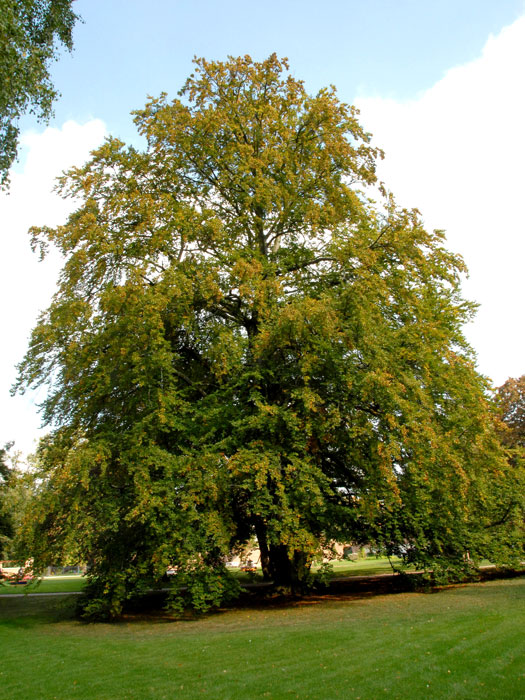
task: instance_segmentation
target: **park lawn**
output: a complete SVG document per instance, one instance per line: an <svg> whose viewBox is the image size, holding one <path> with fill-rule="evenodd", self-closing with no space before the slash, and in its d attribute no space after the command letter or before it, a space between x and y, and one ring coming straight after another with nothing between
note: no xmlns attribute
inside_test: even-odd
<svg viewBox="0 0 525 700"><path fill-rule="evenodd" d="M27 584L19 585L12 585L8 584L0 585L0 595L10 595L24 593L56 593L61 592L66 593L82 591L87 581L80 575L66 575L58 576L46 577L39 582L35 581Z"/></svg>
<svg viewBox="0 0 525 700"><path fill-rule="evenodd" d="M392 565L401 567L402 561L399 557L392 557L389 559L385 557L366 557L355 561L347 560L332 561L331 563L333 570L333 577L361 576L365 575L388 574L392 574L393 570Z"/></svg>
<svg viewBox="0 0 525 700"><path fill-rule="evenodd" d="M118 699L209 698L220 699L299 698L372 700L381 698L482 699L514 700L525 695L525 661L523 655L523 631L525 623L525 577L449 588L434 594L410 593L362 597L312 597L288 606L273 605L226 610L197 620L173 621L166 614L155 617L129 617L117 624L83 624L71 618L75 597L0 598L0 686L3 697L74 698Z"/></svg>
<svg viewBox="0 0 525 700"><path fill-rule="evenodd" d="M393 556L390 560L385 557L367 557L362 559L358 559L354 561L346 560L335 560L329 563L332 567L332 572L329 574L329 578L333 578L383 574L393 574L392 564L401 566L402 561L398 558ZM243 583L248 582L263 582L262 574L259 569L256 574L248 574L237 570L233 570L238 579ZM311 570L314 572L319 569L319 566L314 565Z"/></svg>

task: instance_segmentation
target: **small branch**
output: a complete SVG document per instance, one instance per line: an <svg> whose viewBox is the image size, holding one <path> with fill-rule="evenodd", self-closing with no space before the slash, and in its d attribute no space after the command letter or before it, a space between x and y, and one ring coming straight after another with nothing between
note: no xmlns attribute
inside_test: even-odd
<svg viewBox="0 0 525 700"><path fill-rule="evenodd" d="M320 256L304 263L302 263L286 269L285 271L279 270L278 269L277 274L283 273L284 274L297 271L318 263L323 262L332 262L336 263L337 261L336 259L330 256Z"/></svg>
<svg viewBox="0 0 525 700"><path fill-rule="evenodd" d="M387 232L393 228L389 225L387 225L380 233L378 237L376 239L368 248L373 250L376 246L377 246L379 242Z"/></svg>
<svg viewBox="0 0 525 700"><path fill-rule="evenodd" d="M186 375L180 371L175 368L173 368L173 372L178 376L185 381L191 386L195 388L204 397L206 397L206 394L202 388L198 386Z"/></svg>

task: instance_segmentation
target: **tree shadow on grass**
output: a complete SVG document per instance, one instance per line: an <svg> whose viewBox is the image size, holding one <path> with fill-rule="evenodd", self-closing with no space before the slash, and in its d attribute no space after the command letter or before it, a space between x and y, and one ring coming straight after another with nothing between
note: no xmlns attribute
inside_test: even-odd
<svg viewBox="0 0 525 700"><path fill-rule="evenodd" d="M479 596L479 587L466 584L457 584L449 586L418 588L418 581L412 576L395 575L390 577L378 576L356 581L351 578L345 580L331 581L325 589L301 596L286 595L266 588L255 588L243 591L240 597L228 605L201 615L190 613L180 615L166 609L166 593L155 592L129 603L122 617L113 624L155 623L192 622L209 618L217 618L233 610L276 610L311 607L329 603L346 603L391 594L412 592L416 590L435 593L452 588L462 588L461 595ZM76 620L77 595L14 598L10 596L0 596L0 628L31 630L37 626ZM525 579L525 571L516 572L491 571L482 573L481 582L501 580L502 586L490 586L490 597L508 597L509 591L505 584L506 579L519 577ZM517 598L523 598L525 591L517 585L514 594Z"/></svg>
<svg viewBox="0 0 525 700"><path fill-rule="evenodd" d="M367 577L361 580L351 578L332 581L323 589L304 595L286 595L270 589L254 587L250 590L244 590L240 596L230 604L203 614L188 613L181 615L165 609L166 598L156 593L135 601L127 608L123 619L129 623L134 621L183 622L190 622L219 616L232 610L273 610L291 608L311 607L328 603L343 603L381 596L414 592L437 593L450 588L470 588L468 583L458 583L447 586L432 587L415 574ZM525 572L501 572L492 571L480 574L480 581L500 579L504 580L518 576L524 577ZM502 585L501 596L505 595L505 589Z"/></svg>
<svg viewBox="0 0 525 700"><path fill-rule="evenodd" d="M155 592L127 604L122 620L128 623L148 621L169 622L193 622L222 615L233 610L279 610L321 605L330 602L342 603L389 594L410 592L414 590L414 578L401 575L368 577L360 580L351 577L329 582L325 587L307 594L300 595L286 594L272 588L255 586L242 592L240 596L229 604L202 614L189 612L181 614L166 610L166 593Z"/></svg>
<svg viewBox="0 0 525 700"><path fill-rule="evenodd" d="M0 628L7 628L30 629L40 625L56 623L74 619L76 610L77 596L51 596L47 598L26 596L22 598L15 598L11 596L0 596Z"/></svg>

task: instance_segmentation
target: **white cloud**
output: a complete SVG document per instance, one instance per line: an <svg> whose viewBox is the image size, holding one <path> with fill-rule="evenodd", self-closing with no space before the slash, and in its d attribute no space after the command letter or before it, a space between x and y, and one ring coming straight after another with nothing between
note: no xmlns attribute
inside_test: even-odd
<svg viewBox="0 0 525 700"><path fill-rule="evenodd" d="M38 256L31 251L27 231L33 225L56 225L64 222L73 205L72 200L63 200L52 191L57 177L62 171L86 161L91 150L101 143L106 133L105 124L99 120L93 120L83 125L68 121L60 129L48 128L42 133L26 133L21 137L22 155L25 159L23 167L12 172L10 194L0 194L0 278L2 342L0 346L0 446L7 440L15 440L15 448L26 453L32 451L40 422L34 404L35 396L10 398L9 390L16 377L15 365L22 359L27 346L28 337L40 311L46 308L54 291L60 260L57 254L51 256L42 263L38 263Z"/></svg>
<svg viewBox="0 0 525 700"><path fill-rule="evenodd" d="M374 141L385 150L386 157L378 173L402 205L419 208L428 227L446 229L449 248L463 256L471 274L464 286L465 295L481 304L477 319L466 328L467 337L478 353L479 368L499 385L509 376L519 376L525 372L525 332L522 307L524 294L525 219L523 215L525 151L525 15L487 42L478 60L452 69L435 85L415 100L403 103L381 98L359 98L357 102L365 128L374 134Z"/></svg>

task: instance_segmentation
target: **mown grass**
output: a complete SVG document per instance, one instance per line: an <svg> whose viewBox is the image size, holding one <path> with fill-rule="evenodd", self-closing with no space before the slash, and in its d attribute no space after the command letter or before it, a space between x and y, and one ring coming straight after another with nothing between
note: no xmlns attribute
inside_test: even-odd
<svg viewBox="0 0 525 700"><path fill-rule="evenodd" d="M523 656L523 631L525 620L525 577L450 588L435 594L407 593L372 597L312 597L287 606L257 606L228 610L197 620L176 622L165 615L128 617L122 623L87 625L71 619L75 598L0 598L0 686L3 697L29 696L45 700L69 698L124 699L200 698L237 699L282 698L345 698L367 700L383 698L477 699L492 698L515 700L525 695L525 664Z"/></svg>
<svg viewBox="0 0 525 700"><path fill-rule="evenodd" d="M358 559L354 561L346 560L335 561L331 562L334 577L372 575L386 573L390 574L394 572L392 566L400 566L402 562L397 556L390 559L382 557L365 557L367 558Z"/></svg>
<svg viewBox="0 0 525 700"><path fill-rule="evenodd" d="M49 593L64 592L62 593L77 592L83 590L86 581L81 575L65 575L63 576L47 577L39 581L36 581L25 584L18 584L14 585L6 583L0 586L0 595L8 595L24 593Z"/></svg>
<svg viewBox="0 0 525 700"><path fill-rule="evenodd" d="M393 573L392 565L401 564L401 559L394 557L390 559L383 557L368 557L354 561L346 560L334 561L330 562L332 569L329 578L375 575L386 573ZM241 582L259 582L263 581L262 573L259 571L253 575L238 571L233 571ZM312 571L319 570L319 566L313 566Z"/></svg>

